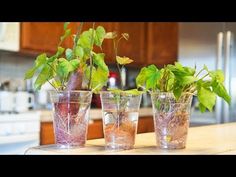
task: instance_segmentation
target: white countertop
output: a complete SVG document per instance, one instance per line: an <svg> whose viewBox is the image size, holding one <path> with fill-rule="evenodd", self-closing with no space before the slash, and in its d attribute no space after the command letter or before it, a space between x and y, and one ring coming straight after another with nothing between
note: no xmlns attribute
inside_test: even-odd
<svg viewBox="0 0 236 177"><path fill-rule="evenodd" d="M40 112L41 122L52 122L52 111L48 110L40 110L42 111L38 111ZM102 113L101 109L91 109L90 112L90 120L97 120L102 119ZM148 108L150 107L146 108L140 108L139 113L139 117L151 116L153 115L152 108Z"/></svg>
<svg viewBox="0 0 236 177"><path fill-rule="evenodd" d="M155 137L155 133L146 133L137 135L134 149L130 150L116 151L117 152L105 150L104 145L104 139L88 140L85 148L65 149L59 149L54 145L49 145L34 147L27 150L25 154L58 154L62 155L66 154L85 155L106 155L113 154L136 155L147 155L174 154L178 155L185 154L236 154L236 123L229 123L225 124L222 124L190 128L189 131L186 148L178 150L162 150L156 147Z"/></svg>

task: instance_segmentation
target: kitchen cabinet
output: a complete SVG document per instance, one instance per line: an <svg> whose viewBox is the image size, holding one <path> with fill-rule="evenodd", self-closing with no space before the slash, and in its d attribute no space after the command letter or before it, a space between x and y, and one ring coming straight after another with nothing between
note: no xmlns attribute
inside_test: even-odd
<svg viewBox="0 0 236 177"><path fill-rule="evenodd" d="M41 52L46 52L50 54L56 52L59 41L64 32L63 29L63 22L53 23L55 22L48 22L50 23L42 22L25 22L21 23L21 35L20 46L21 50L19 50L23 53L28 53L37 54ZM106 58L109 62L113 61L113 45L112 40L105 40L103 44L102 51L98 48L95 49L96 52L103 52L106 54ZM107 31L112 31L114 24L115 23L101 22L97 22L96 24L95 22L95 27L102 25L106 30ZM63 47L67 48L68 47L72 48L73 44L72 38L67 38L63 43ZM72 29L72 34L75 34L79 25L79 23L73 22L68 26ZM92 28L92 22L88 23L84 23L83 28L83 30L88 30L86 29Z"/></svg>
<svg viewBox="0 0 236 177"><path fill-rule="evenodd" d="M128 41L125 41L125 39L122 39L122 41L120 41L118 48L118 55L122 57L122 56L126 56L134 60L134 62L130 64L133 65L137 66L141 64L144 64L146 60L146 29L147 23L141 22L120 22L122 23L117 23L115 31L118 31L120 35L122 33L127 33L129 34L129 38Z"/></svg>
<svg viewBox="0 0 236 177"><path fill-rule="evenodd" d="M55 143L54 136L53 127L53 123L51 122L43 122L41 123L40 140L40 145L53 144ZM104 137L103 130L102 120L100 119L96 120L94 120L89 124L88 129L87 138L88 140L93 139L103 138ZM153 120L152 116L149 116L145 117L141 117L139 118L138 127L137 133L141 133L152 132L154 131Z"/></svg>
<svg viewBox="0 0 236 177"><path fill-rule="evenodd" d="M154 131L154 125L153 118L152 116L149 116L145 117L139 118L138 127L137 133L141 133L152 132Z"/></svg>
<svg viewBox="0 0 236 177"><path fill-rule="evenodd" d="M166 64L173 64L176 60L177 62L178 50L178 23L171 22L169 23L161 23L155 22L157 23L148 23L147 30L147 63L150 64L155 64L160 67L164 66Z"/></svg>
<svg viewBox="0 0 236 177"><path fill-rule="evenodd" d="M54 137L53 123L51 122L43 122L41 123L40 136L40 145L53 144L55 142Z"/></svg>
<svg viewBox="0 0 236 177"><path fill-rule="evenodd" d="M20 51L23 53L29 53L36 54L42 52L52 53L56 51L60 38L59 38L63 33L63 23L61 22L23 22L22 24L21 22L20 42Z"/></svg>
<svg viewBox="0 0 236 177"><path fill-rule="evenodd" d="M128 66L136 66L141 67L150 64L155 64L160 67L166 64L173 63L177 60L178 42L178 23L173 22L167 23L153 22L149 23L145 22L96 22L95 25L96 27L102 25L107 31L116 31L119 35L122 33L129 33L129 40L122 39L119 44L118 51L118 56L126 56L136 61ZM23 53L32 53L37 54L41 52L46 52L50 54L55 52L61 36L64 32L63 31L63 22L22 22L21 25L21 30L20 51ZM104 41L102 48L102 51L97 47L95 47L95 52L101 52L105 53L106 55L105 59L108 64L114 64L115 60L114 55L113 41L110 39ZM79 23L73 22L70 25L73 34L75 33ZM64 47L72 47L72 39L68 38L64 43ZM85 22L82 30L86 30L92 27L92 22Z"/></svg>

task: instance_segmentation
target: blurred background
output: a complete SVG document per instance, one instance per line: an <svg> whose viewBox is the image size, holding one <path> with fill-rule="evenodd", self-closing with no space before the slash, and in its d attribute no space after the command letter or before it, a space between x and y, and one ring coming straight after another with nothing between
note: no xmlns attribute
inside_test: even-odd
<svg viewBox="0 0 236 177"><path fill-rule="evenodd" d="M125 89L135 88L135 79L141 67L154 64L160 68L167 64L172 64L176 61L180 61L184 65L200 68L205 64L211 69L222 69L226 77L225 82L226 87L229 91L232 98L232 104L229 106L219 99L218 100L213 112L208 112L203 114L199 112L197 99L194 98L192 106L191 126L197 126L211 124L215 124L236 121L235 96L236 98L236 73L234 69L236 65L235 50L235 43L236 23L212 22L196 23L132 22L97 22L95 26L102 25L108 31L116 31L121 33L128 32L130 37L128 41L122 41L119 47L118 54L121 56L127 56L136 62L129 65L122 72L125 77ZM23 154L27 148L38 145L54 143L54 137L52 120L51 115L51 106L48 91L52 89L49 84L44 85L41 91L35 92L33 88L34 79L25 81L23 78L26 71L33 66L35 57L40 53L45 52L49 55L54 53L60 37L63 33L63 23L45 22L17 22L13 23L1 22L0 25L0 154L8 153ZM88 133L88 139L100 138L103 137L102 124L100 106L100 100L98 95L94 95L92 103L91 118ZM144 94L142 99L138 129L138 133L150 132L154 130L153 125L150 95ZM119 86L120 82L119 75L114 62L113 45L111 41L105 41L103 47L103 51L106 55L105 60L111 70L108 83L109 88L115 88ZM74 32L78 23L72 22L70 26ZM85 23L84 30L91 27L93 23ZM72 41L69 40L64 43L64 46L71 46Z"/></svg>

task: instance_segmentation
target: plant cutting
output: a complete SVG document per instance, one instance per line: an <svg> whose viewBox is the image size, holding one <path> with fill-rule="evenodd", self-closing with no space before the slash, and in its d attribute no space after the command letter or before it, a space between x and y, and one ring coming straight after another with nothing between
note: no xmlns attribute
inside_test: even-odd
<svg viewBox="0 0 236 177"><path fill-rule="evenodd" d="M224 86L224 75L221 70L211 71L205 66L198 72L196 72L196 68L182 66L180 63L176 62L174 66L170 64L159 70L155 65L151 65L142 68L136 79L136 83L138 87L143 89L151 94L154 117L154 121L157 145L161 148L174 149L185 148L189 124L190 112L191 104L193 95L196 95L199 101L199 108L201 112L205 112L207 110L212 111L216 102L216 97L219 96L230 105L231 99Z"/></svg>
<svg viewBox="0 0 236 177"><path fill-rule="evenodd" d="M107 66L104 61L105 53L96 53L93 48L96 46L102 50L102 44L105 39L110 39L109 35L102 26L98 26L95 30L95 22L89 30L82 32L83 25L82 21L77 29L76 34L72 34L71 29L69 26L69 22L64 23L64 24L64 34L60 37L60 41L57 47L57 52L53 55L48 57L46 53L41 54L36 58L34 66L25 73L25 79L31 79L34 75L36 78L34 85L35 90L40 90L43 85L47 82L55 89L51 93L51 99L53 103L54 120L53 118L55 138L57 144L62 147L84 146L86 139L90 106L91 102L92 93L95 92L97 93L102 87L106 85L109 71ZM73 40L73 46L70 48L63 48L62 45L65 40L71 36Z"/></svg>
<svg viewBox="0 0 236 177"><path fill-rule="evenodd" d="M116 61L117 67L120 74L121 85L119 89L108 89L108 91L104 91L100 92L101 99L102 103L103 119L103 125L106 147L108 149L132 149L135 143L135 137L137 129L138 117L142 91L138 91L137 89L124 90L124 80L121 71L124 66L133 62L134 61L127 57L122 57L118 56L118 46L119 42L123 39L128 40L129 36L127 33L122 33L118 39L117 33L113 33L113 41Z"/></svg>

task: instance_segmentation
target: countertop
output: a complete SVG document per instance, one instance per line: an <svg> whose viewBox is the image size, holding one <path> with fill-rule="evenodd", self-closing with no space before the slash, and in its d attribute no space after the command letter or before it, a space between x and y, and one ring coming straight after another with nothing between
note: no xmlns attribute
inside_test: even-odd
<svg viewBox="0 0 236 177"><path fill-rule="evenodd" d="M187 144L185 149L175 150L162 150L156 147L155 137L155 133L150 133L138 134L136 137L136 143L134 149L130 150L118 151L109 151L104 149L104 139L88 140L84 148L66 149L59 149L54 145L49 145L34 147L27 150L25 154L58 154L62 155L65 154L88 155L107 155L111 154L136 155L150 155L173 154L179 155L184 154L236 154L236 123L229 123L225 124L222 124L206 126L196 127L189 128L189 132L188 137Z"/></svg>
<svg viewBox="0 0 236 177"><path fill-rule="evenodd" d="M48 110L39 110L40 114L41 123L42 122L52 122L52 111ZM100 109L91 109L90 112L90 120L95 120L102 119L102 110ZM153 115L152 108L150 107L146 107L148 108L140 108L139 113L139 117L151 116Z"/></svg>

